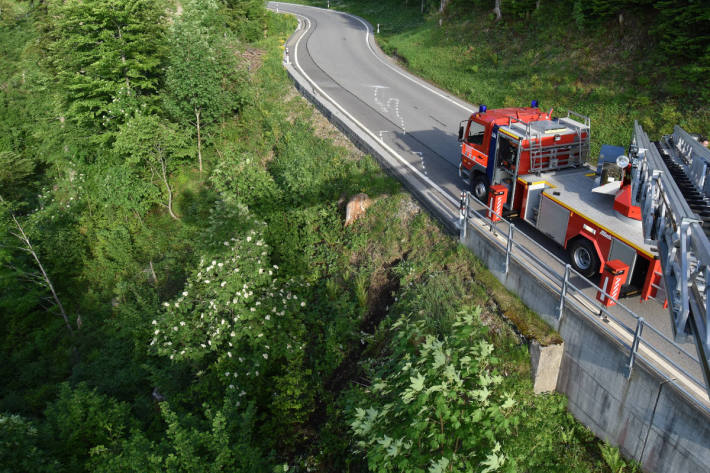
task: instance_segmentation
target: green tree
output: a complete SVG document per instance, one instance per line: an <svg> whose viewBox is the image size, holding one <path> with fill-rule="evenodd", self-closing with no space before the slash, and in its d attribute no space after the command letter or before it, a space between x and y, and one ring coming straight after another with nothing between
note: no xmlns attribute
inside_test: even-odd
<svg viewBox="0 0 710 473"><path fill-rule="evenodd" d="M73 120L91 130L112 130L132 116L136 111L152 104L160 84L165 40L165 5L157 0L51 0L48 6L51 23L49 33L50 62L56 71L61 88L62 103L66 111L66 118Z"/></svg>
<svg viewBox="0 0 710 473"><path fill-rule="evenodd" d="M241 409L234 396L226 398L220 409L205 408L202 416L176 412L167 402L160 403L160 410L167 429L160 443L150 440L141 431L135 431L117 448L96 447L92 452L91 470L98 473L121 473L125 472L148 473L215 473L222 472L259 473L273 471L273 460L265 453L253 436L257 422L256 411L253 404Z"/></svg>
<svg viewBox="0 0 710 473"><path fill-rule="evenodd" d="M59 465L55 460L51 459L43 447L37 427L33 422L20 416L2 413L0 417L0 473L31 473L60 471Z"/></svg>
<svg viewBox="0 0 710 473"><path fill-rule="evenodd" d="M203 128L213 123L236 109L239 104L239 88L243 81L240 77L234 48L218 17L219 9L215 0L190 0L184 3L183 15L176 17L170 30L169 39L171 47L165 81L167 90L166 105L175 119L194 128L196 136L199 171L203 170L202 142Z"/></svg>
<svg viewBox="0 0 710 473"><path fill-rule="evenodd" d="M133 422L130 412L130 406L98 393L83 383L71 388L67 382L59 386L59 398L50 404L45 411L52 450L68 469L75 472L83 470L91 450L97 447L109 447L124 437Z"/></svg>
<svg viewBox="0 0 710 473"><path fill-rule="evenodd" d="M170 174L177 169L181 160L189 156L191 152L186 136L178 126L154 115L148 115L138 114L121 127L115 141L113 148L117 154L126 158L124 164L130 168L138 169L143 178L152 182L157 181L159 187L164 187L167 202L158 202L166 207L172 218L179 219L173 210L174 192L170 182ZM126 195L123 200L128 202L133 207L132 196ZM132 185L130 189L136 188Z"/></svg>

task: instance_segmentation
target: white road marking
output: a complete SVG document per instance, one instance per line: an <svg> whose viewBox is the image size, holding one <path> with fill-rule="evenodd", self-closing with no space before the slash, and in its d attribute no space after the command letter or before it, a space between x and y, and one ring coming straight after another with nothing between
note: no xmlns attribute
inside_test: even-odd
<svg viewBox="0 0 710 473"><path fill-rule="evenodd" d="M292 14L299 16L305 21L307 25L304 31L297 40L294 47L294 57L293 64L296 68L311 84L313 89L318 91L321 95L327 99L342 113L372 138L378 141L378 136L348 112L344 108L317 85L300 66L298 59L298 48L302 39L311 27L311 21L306 17L293 12ZM395 158L419 178L456 207L459 203L457 199L444 189L434 182L427 176L423 174L387 144L380 138L380 144Z"/></svg>
<svg viewBox="0 0 710 473"><path fill-rule="evenodd" d="M400 115L399 110L399 106L400 100L397 98L390 98L384 103L379 99L378 94L379 90L386 88L384 87L373 86L374 96L374 101L380 108L382 112L386 114L390 112L392 103L394 106L394 111L395 117L399 120L401 129L402 129L403 133L406 133L404 118Z"/></svg>

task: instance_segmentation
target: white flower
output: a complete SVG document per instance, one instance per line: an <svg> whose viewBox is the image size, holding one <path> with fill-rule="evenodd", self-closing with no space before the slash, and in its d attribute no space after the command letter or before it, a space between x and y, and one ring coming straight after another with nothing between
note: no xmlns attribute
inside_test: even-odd
<svg viewBox="0 0 710 473"><path fill-rule="evenodd" d="M251 312L255 312L257 310L253 307L251 307L250 310Z"/></svg>
<svg viewBox="0 0 710 473"><path fill-rule="evenodd" d="M186 351L185 350L181 350L180 354L183 355L184 355Z"/></svg>
<svg viewBox="0 0 710 473"><path fill-rule="evenodd" d="M231 337L235 337L236 335L236 334L233 330L230 334Z"/></svg>
<svg viewBox="0 0 710 473"><path fill-rule="evenodd" d="M235 304L237 304L238 300L236 297L232 299L232 303Z"/></svg>
<svg viewBox="0 0 710 473"><path fill-rule="evenodd" d="M229 246L229 242L227 241L225 241L223 242L224 246Z"/></svg>
<svg viewBox="0 0 710 473"><path fill-rule="evenodd" d="M302 306L300 307L305 307L306 305L306 303L302 301L300 305Z"/></svg>
<svg viewBox="0 0 710 473"><path fill-rule="evenodd" d="M259 338L263 337L263 333L259 333L258 335L258 339Z"/></svg>
<svg viewBox="0 0 710 473"><path fill-rule="evenodd" d="M206 284L210 284L210 280L205 280L204 283Z"/></svg>
<svg viewBox="0 0 710 473"><path fill-rule="evenodd" d="M181 294L185 297L188 296L188 292L186 291L185 291Z"/></svg>
<svg viewBox="0 0 710 473"><path fill-rule="evenodd" d="M177 302L175 302L174 305L176 308L179 307L179 303Z"/></svg>
<svg viewBox="0 0 710 473"><path fill-rule="evenodd" d="M214 259L211 263L212 267L213 266L217 263L216 262Z"/></svg>
<svg viewBox="0 0 710 473"><path fill-rule="evenodd" d="M172 360L174 359L174 355L171 354L170 357L171 361Z"/></svg>
<svg viewBox="0 0 710 473"><path fill-rule="evenodd" d="M265 320L268 320L266 321L270 320L270 315L266 315Z"/></svg>
<svg viewBox="0 0 710 473"><path fill-rule="evenodd" d="M234 385L232 384L230 384L229 387L230 389L234 389Z"/></svg>
<svg viewBox="0 0 710 473"><path fill-rule="evenodd" d="M152 325L156 325L157 323L156 319L155 321L154 319L152 322Z"/></svg>
<svg viewBox="0 0 710 473"><path fill-rule="evenodd" d="M155 335L159 334L160 332L161 331L156 329L154 332Z"/></svg>
<svg viewBox="0 0 710 473"><path fill-rule="evenodd" d="M206 348L206 345L203 343L202 343L199 345L203 348Z"/></svg>
<svg viewBox="0 0 710 473"><path fill-rule="evenodd" d="M229 358L233 357L232 356L231 352L228 351L227 353Z"/></svg>
<svg viewBox="0 0 710 473"><path fill-rule="evenodd" d="M225 372L225 377L228 377L230 374L230 372Z"/></svg>
<svg viewBox="0 0 710 473"><path fill-rule="evenodd" d="M249 242L253 239L252 238L251 236L247 236L246 241Z"/></svg>
<svg viewBox="0 0 710 473"><path fill-rule="evenodd" d="M176 326L174 326L173 329L174 331L178 331L178 327Z"/></svg>
<svg viewBox="0 0 710 473"><path fill-rule="evenodd" d="M169 307L169 303L168 302L165 302L164 301L163 306L168 307Z"/></svg>
<svg viewBox="0 0 710 473"><path fill-rule="evenodd" d="M242 390L239 394L239 396L243 396L246 395L246 392Z"/></svg>
<svg viewBox="0 0 710 473"><path fill-rule="evenodd" d="M278 270L279 269L278 265L273 265L273 268Z"/></svg>
<svg viewBox="0 0 710 473"><path fill-rule="evenodd" d="M185 322L183 321L181 321L180 324L181 326L185 326Z"/></svg>
<svg viewBox="0 0 710 473"><path fill-rule="evenodd" d="M222 287L224 287L226 285L226 281L224 281L219 285Z"/></svg>
<svg viewBox="0 0 710 473"><path fill-rule="evenodd" d="M265 353L262 355L264 359L268 359L268 355L269 354Z"/></svg>
<svg viewBox="0 0 710 473"><path fill-rule="evenodd" d="M245 360L241 357L238 358L239 362L243 362Z"/></svg>
<svg viewBox="0 0 710 473"><path fill-rule="evenodd" d="M221 261L217 266L221 268L222 266L223 268L223 264Z"/></svg>

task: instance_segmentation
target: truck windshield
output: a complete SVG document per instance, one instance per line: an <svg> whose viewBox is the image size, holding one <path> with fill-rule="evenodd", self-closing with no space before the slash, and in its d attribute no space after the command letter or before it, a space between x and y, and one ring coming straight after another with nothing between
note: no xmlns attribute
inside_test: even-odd
<svg viewBox="0 0 710 473"><path fill-rule="evenodd" d="M468 135L465 141L470 144L475 144L482 145L485 133L485 128L484 126L473 121L471 121L469 127Z"/></svg>

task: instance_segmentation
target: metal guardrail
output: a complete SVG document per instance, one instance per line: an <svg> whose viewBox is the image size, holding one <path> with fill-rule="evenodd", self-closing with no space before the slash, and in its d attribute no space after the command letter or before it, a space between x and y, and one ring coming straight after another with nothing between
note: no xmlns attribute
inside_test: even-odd
<svg viewBox="0 0 710 473"><path fill-rule="evenodd" d="M710 413L709 399L704 382L672 358L681 356L691 365L701 367L698 358L670 339L654 326L617 300L613 313L605 306L584 292L590 290L603 293L607 297L612 297L523 232L517 229L515 225L466 191L461 197L460 220L460 237L464 239L468 230L467 222L482 230L493 234L493 241L505 255L505 275L509 271L511 258L533 268L547 287L561 295L556 315L558 326L563 320L566 307L571 307L591 321L619 344L629 351L626 378L631 376L635 363L640 360L695 402L706 412ZM487 217L495 214L501 220L494 222ZM545 255L545 262L537 255Z"/></svg>

